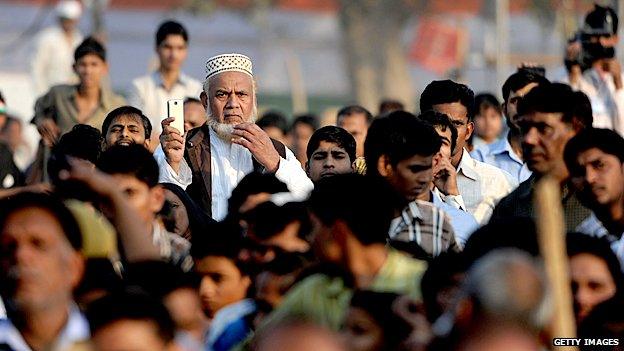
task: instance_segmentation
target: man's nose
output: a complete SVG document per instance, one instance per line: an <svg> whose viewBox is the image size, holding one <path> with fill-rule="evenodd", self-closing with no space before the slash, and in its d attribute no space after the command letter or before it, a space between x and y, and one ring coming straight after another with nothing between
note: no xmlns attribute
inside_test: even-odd
<svg viewBox="0 0 624 351"><path fill-rule="evenodd" d="M535 145L538 143L539 137L536 128L533 127L528 129L523 135L523 139L522 140L524 144L531 145Z"/></svg>
<svg viewBox="0 0 624 351"><path fill-rule="evenodd" d="M230 109L234 108L238 108L240 106L240 102L237 95L234 93L232 93L228 98L226 105L226 108L230 108Z"/></svg>

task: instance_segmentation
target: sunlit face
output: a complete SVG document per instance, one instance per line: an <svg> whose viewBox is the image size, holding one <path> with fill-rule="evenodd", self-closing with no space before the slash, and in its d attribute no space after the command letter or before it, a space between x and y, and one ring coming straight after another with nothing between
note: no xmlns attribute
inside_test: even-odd
<svg viewBox="0 0 624 351"><path fill-rule="evenodd" d="M92 87L100 87L103 79L108 73L108 64L98 56L94 54L88 54L78 59L78 60L74 65L74 69L80 80L80 84L85 87L91 88Z"/></svg>
<svg viewBox="0 0 624 351"><path fill-rule="evenodd" d="M147 146L145 136L145 129L141 120L138 116L132 115L122 115L115 118L110 125L107 131L105 131L105 148L109 148L115 145L120 145L127 146L135 144Z"/></svg>
<svg viewBox="0 0 624 351"><path fill-rule="evenodd" d="M184 106L184 126L185 132L194 128L202 126L206 121L206 112L204 108L201 103L197 102L187 102Z"/></svg>
<svg viewBox="0 0 624 351"><path fill-rule="evenodd" d="M574 295L574 302L576 314L579 321L586 317L596 305L614 296L616 292L616 287L612 276L605 261L603 259L587 253L581 253L570 258L570 267L572 286L572 291Z"/></svg>
<svg viewBox="0 0 624 351"><path fill-rule="evenodd" d="M252 122L255 118L255 96L252 77L245 73L233 71L228 71L216 75L209 78L209 90L206 92L207 96L202 96L203 100L208 100L203 103L208 103L210 113L209 117L219 123L223 123L231 125L236 125L245 122Z"/></svg>
<svg viewBox="0 0 624 351"><path fill-rule="evenodd" d="M442 143L440 150L440 154L444 157L450 160L452 153L452 134L451 129L447 128L443 128L439 126L436 126L435 129L441 139Z"/></svg>
<svg viewBox="0 0 624 351"><path fill-rule="evenodd" d="M337 123L337 126L342 128L346 130L353 136L356 141L356 157L364 157L364 143L366 138L369 125L367 121L366 115L359 113L353 113L355 114L339 116Z"/></svg>
<svg viewBox="0 0 624 351"><path fill-rule="evenodd" d="M429 191L430 184L433 178L432 166L433 156L422 156L416 154L409 158L398 162L397 165L392 167L384 176L394 188L397 191L403 195L407 201L414 201L418 196L424 192Z"/></svg>
<svg viewBox="0 0 624 351"><path fill-rule="evenodd" d="M591 205L595 204L603 206L620 203L624 192L624 166L616 156L606 153L597 148L592 148L579 154L577 158L577 166L570 170L572 184L580 191L581 199Z"/></svg>
<svg viewBox="0 0 624 351"><path fill-rule="evenodd" d="M185 205L179 197L171 191L167 189L164 189L165 198L169 203L171 207L173 214L175 225L174 232L185 237L188 237L189 225L189 219Z"/></svg>
<svg viewBox="0 0 624 351"><path fill-rule="evenodd" d="M538 83L533 82L528 84L522 88L516 91L511 91L509 95L508 99L505 105L506 115L508 119L512 124L517 126L517 109L519 101L530 91L535 87L538 86Z"/></svg>
<svg viewBox="0 0 624 351"><path fill-rule="evenodd" d="M466 143L472 134L474 126L472 122L469 121L467 108L459 102L454 102L452 103L448 103L433 105L432 109L437 112L445 114L450 118L453 124L457 129L457 139L455 147L451 155L456 155L457 153L462 151Z"/></svg>
<svg viewBox="0 0 624 351"><path fill-rule="evenodd" d="M562 113L551 113L535 112L523 116L517 120L522 134L523 157L529 169L534 172L541 175L552 173L560 173L567 174L567 169L563 160L563 151L568 140L572 138L576 133L572 126L562 121Z"/></svg>
<svg viewBox="0 0 624 351"><path fill-rule="evenodd" d="M203 310L208 317L214 317L215 313L224 307L231 304L242 300L246 297L247 291L251 283L250 277L242 274L232 259L220 256L208 256L201 259L195 260L195 271L202 276L200 288L200 294Z"/></svg>
<svg viewBox="0 0 624 351"><path fill-rule="evenodd" d="M157 327L154 322L143 320L137 320L123 319L109 324L96 331L92 337L93 348L97 351L163 351L168 350L168 344L160 336Z"/></svg>
<svg viewBox="0 0 624 351"><path fill-rule="evenodd" d="M0 231L0 262L3 296L10 299L21 310L27 312L50 308L69 303L73 288L77 285L82 273L82 258L75 252L66 238L60 223L49 211L41 208L32 207L18 210L9 215Z"/></svg>
<svg viewBox="0 0 624 351"><path fill-rule="evenodd" d="M326 141L321 141L318 148L312 153L311 157L307 162L307 172L311 180L315 182L325 177L332 176L338 174L353 173L352 161L344 148L335 143Z"/></svg>
<svg viewBox="0 0 624 351"><path fill-rule="evenodd" d="M375 321L373 317L364 310L357 307L350 307L347 313L345 324L342 334L349 347L349 350L358 351L380 351L384 349L384 337L382 327Z"/></svg>
<svg viewBox="0 0 624 351"><path fill-rule="evenodd" d="M118 186L126 196L129 204L141 215L141 219L146 223L151 223L155 219L156 215L161 209L164 203L164 198L163 189L159 186L150 189L147 184L130 175L120 174L113 174L112 176Z"/></svg>
<svg viewBox="0 0 624 351"><path fill-rule="evenodd" d="M171 34L166 36L165 40L160 43L156 50L162 67L168 70L179 70L186 58L188 52L187 47L187 43L181 35L175 34Z"/></svg>

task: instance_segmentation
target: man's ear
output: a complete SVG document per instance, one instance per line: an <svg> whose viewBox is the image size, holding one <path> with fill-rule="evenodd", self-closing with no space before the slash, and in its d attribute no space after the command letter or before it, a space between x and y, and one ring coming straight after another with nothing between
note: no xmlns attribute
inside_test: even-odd
<svg viewBox="0 0 624 351"><path fill-rule="evenodd" d="M72 68L75 74L78 75L77 67L77 63L75 61L72 66Z"/></svg>
<svg viewBox="0 0 624 351"><path fill-rule="evenodd" d="M474 130L474 123L473 121L469 121L466 126L467 130L466 137L465 141L468 141L470 138Z"/></svg>
<svg viewBox="0 0 624 351"><path fill-rule="evenodd" d="M388 177L393 175L393 168L389 158L387 155L382 155L378 158L377 165L377 169L379 174L384 177Z"/></svg>
<svg viewBox="0 0 624 351"><path fill-rule="evenodd" d="M587 127L591 127L592 126L587 126L578 119L579 118L573 117L572 120L572 127L576 134L577 133L578 133Z"/></svg>
<svg viewBox="0 0 624 351"><path fill-rule="evenodd" d="M84 274L85 268L85 260L81 253L72 251L72 252L69 258L68 267L68 271L67 273L70 279L71 285L74 289L79 285L82 280Z"/></svg>
<svg viewBox="0 0 624 351"><path fill-rule="evenodd" d="M150 210L155 214L159 212L162 208L164 204L165 199L164 190L162 186L157 184L154 188L150 189L150 195L151 199L150 204Z"/></svg>
<svg viewBox="0 0 624 351"><path fill-rule="evenodd" d="M351 229L350 229L345 221L341 219L337 219L333 225L332 235L335 241L342 247L346 246L347 236L351 233Z"/></svg>
<svg viewBox="0 0 624 351"><path fill-rule="evenodd" d="M208 99L207 95L205 91L202 91L200 95L200 99L202 104L205 110L206 107L207 109L208 103Z"/></svg>
<svg viewBox="0 0 624 351"><path fill-rule="evenodd" d="M310 172L309 163L309 158L305 163L304 168L305 168L306 176L307 174L309 178L310 175L309 170Z"/></svg>
<svg viewBox="0 0 624 351"><path fill-rule="evenodd" d="M145 139L143 143L143 147L144 147L148 150L150 150L151 139L150 138L146 138L148 139Z"/></svg>
<svg viewBox="0 0 624 351"><path fill-rule="evenodd" d="M501 109L503 113L504 117L508 119L509 118L507 112L507 104L504 100L501 104Z"/></svg>

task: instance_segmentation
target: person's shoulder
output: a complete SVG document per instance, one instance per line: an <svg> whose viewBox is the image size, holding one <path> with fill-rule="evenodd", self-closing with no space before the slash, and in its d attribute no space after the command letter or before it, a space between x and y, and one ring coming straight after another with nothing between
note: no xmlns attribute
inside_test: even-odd
<svg viewBox="0 0 624 351"><path fill-rule="evenodd" d="M147 88L147 87L151 85L155 85L154 76L153 78L153 73L150 73L145 75L137 77L132 80L131 86L138 90L142 90Z"/></svg>
<svg viewBox="0 0 624 351"><path fill-rule="evenodd" d="M470 155L474 160L483 162L490 153L490 145L487 144L479 146L472 151L471 150Z"/></svg>
<svg viewBox="0 0 624 351"><path fill-rule="evenodd" d="M487 181L501 181L506 183L510 185L509 180L512 176L507 172L493 165L480 161L473 159L474 163L474 167L477 172L483 177L487 178Z"/></svg>

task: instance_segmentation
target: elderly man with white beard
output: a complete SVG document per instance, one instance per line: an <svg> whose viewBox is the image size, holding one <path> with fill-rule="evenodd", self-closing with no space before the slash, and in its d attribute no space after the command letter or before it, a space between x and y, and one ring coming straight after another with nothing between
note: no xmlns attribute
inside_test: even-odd
<svg viewBox="0 0 624 351"><path fill-rule="evenodd" d="M274 173L277 178L287 184L295 199L304 200L314 186L308 178L293 153L281 143L272 139L259 127L254 123L257 115L256 87L253 77L251 60L246 56L239 54L225 54L212 57L206 62L206 78L200 98L206 110L208 120L203 126L190 130L186 136L170 125L173 119L169 117L162 122L163 130L160 139L163 152L157 151L155 155L160 167L160 181L174 183L186 189L192 198L214 219L221 220L227 215L227 201L233 189L244 176L253 171Z"/></svg>

